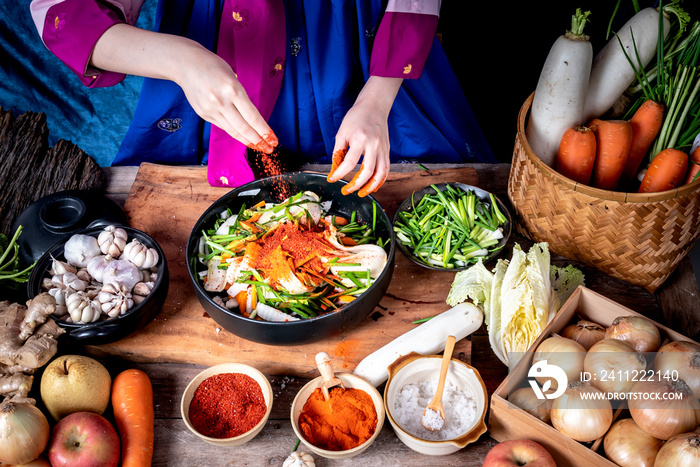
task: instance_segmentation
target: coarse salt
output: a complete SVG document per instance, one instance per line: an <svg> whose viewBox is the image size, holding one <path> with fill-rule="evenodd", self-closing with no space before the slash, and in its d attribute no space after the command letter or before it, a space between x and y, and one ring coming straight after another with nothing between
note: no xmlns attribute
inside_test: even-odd
<svg viewBox="0 0 700 467"><path fill-rule="evenodd" d="M437 389L437 378L425 381L405 384L397 393L394 405L393 415L402 428L412 435L425 440L443 440L456 438L470 430L474 424L477 408L476 399L470 391L458 387L446 382L444 387L443 398L443 406L445 414L444 424L440 430L432 431L424 427L422 421L425 408L432 399ZM441 418L438 412L433 411L437 417Z"/></svg>
<svg viewBox="0 0 700 467"><path fill-rule="evenodd" d="M425 427L431 430L440 430L444 425L444 420L439 412L430 408L426 408L422 416L421 424Z"/></svg>

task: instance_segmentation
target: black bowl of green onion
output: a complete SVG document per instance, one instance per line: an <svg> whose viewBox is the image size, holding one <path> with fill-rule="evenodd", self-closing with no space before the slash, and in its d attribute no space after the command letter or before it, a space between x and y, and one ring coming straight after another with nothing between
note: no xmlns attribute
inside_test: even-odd
<svg viewBox="0 0 700 467"><path fill-rule="evenodd" d="M393 218L393 226L397 245L404 255L417 264L430 269L456 271L465 269L480 260L485 263L497 257L506 244L511 232L511 216L505 205L494 195L480 188L460 183L443 183L428 186L414 192L400 204Z"/></svg>

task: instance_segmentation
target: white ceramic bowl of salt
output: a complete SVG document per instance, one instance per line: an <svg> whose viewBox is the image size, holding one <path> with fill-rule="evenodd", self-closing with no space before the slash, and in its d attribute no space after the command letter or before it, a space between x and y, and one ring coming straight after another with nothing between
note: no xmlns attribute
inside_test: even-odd
<svg viewBox="0 0 700 467"><path fill-rule="evenodd" d="M418 452L429 455L446 455L456 452L477 439L488 430L484 420L486 414L488 398L486 388L477 370L456 358L452 359L448 369L443 396L443 405L445 412L445 420L442 429L432 432L421 425L423 410L434 394L442 360L441 356L425 356L415 353L400 358L388 367L389 376L384 390L384 402L387 416L394 431L399 439L410 448Z"/></svg>

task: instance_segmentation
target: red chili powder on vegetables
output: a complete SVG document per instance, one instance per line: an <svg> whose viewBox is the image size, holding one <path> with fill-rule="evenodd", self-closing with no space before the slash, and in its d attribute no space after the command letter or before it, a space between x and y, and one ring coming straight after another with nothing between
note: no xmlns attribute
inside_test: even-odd
<svg viewBox="0 0 700 467"><path fill-rule="evenodd" d="M257 425L264 416L267 408L261 388L258 382L248 375L237 373L223 373L206 378L195 391L188 412L191 424L197 431L203 435L219 439L238 436L247 432Z"/></svg>
<svg viewBox="0 0 700 467"><path fill-rule="evenodd" d="M354 448L364 443L374 434L378 422L376 408L370 395L361 389L336 387L329 390L329 399L326 401L320 388L315 389L306 402L299 416L298 425L306 441L319 448L331 451L342 451Z"/></svg>
<svg viewBox="0 0 700 467"><path fill-rule="evenodd" d="M255 242L259 247L250 248L245 251L249 255L254 268L263 271L273 284L277 284L281 280L294 273L308 284L321 282L307 275L323 274L327 268L318 255L327 251L332 247L323 237L322 232L314 228L301 228L291 223L279 224L271 235ZM306 272L298 271L302 266Z"/></svg>

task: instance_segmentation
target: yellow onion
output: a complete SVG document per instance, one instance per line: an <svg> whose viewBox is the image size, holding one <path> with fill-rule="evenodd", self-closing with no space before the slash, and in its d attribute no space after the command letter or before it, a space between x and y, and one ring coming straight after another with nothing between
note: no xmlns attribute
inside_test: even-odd
<svg viewBox="0 0 700 467"><path fill-rule="evenodd" d="M605 436L604 441L604 450L607 458L622 467L653 467L657 454L664 442L653 437L640 428L633 419L625 418L614 423Z"/></svg>
<svg viewBox="0 0 700 467"><path fill-rule="evenodd" d="M584 361L584 370L590 377L593 386L607 393L627 393L637 380L644 376L647 363L644 355L635 351L627 342L615 339L603 339L592 346L586 355Z"/></svg>
<svg viewBox="0 0 700 467"><path fill-rule="evenodd" d="M546 423L550 423L550 413L553 401L551 398L539 399L536 395L531 387L528 386L517 389L508 396L508 401L518 407L522 409L537 418Z"/></svg>
<svg viewBox="0 0 700 467"><path fill-rule="evenodd" d="M587 350L594 344L605 337L606 328L596 323L585 320L580 320L577 324L572 324L564 328L560 334L564 337L569 338L579 343Z"/></svg>
<svg viewBox="0 0 700 467"><path fill-rule="evenodd" d="M700 422L700 403L686 383L682 379L676 380L646 380L636 382L632 388L628 397L628 406L631 415L640 428L655 438L667 440L678 434L694 430Z"/></svg>
<svg viewBox="0 0 700 467"><path fill-rule="evenodd" d="M25 464L39 457L48 443L50 431L47 419L39 409L28 403L17 403L5 400L0 406L0 464Z"/></svg>
<svg viewBox="0 0 700 467"><path fill-rule="evenodd" d="M613 413L611 403L603 397L600 391L586 382L578 381L570 383L564 394L554 400L551 411L551 420L553 425L557 430L573 439L583 442L591 442L601 437L608 431L613 419Z"/></svg>
<svg viewBox="0 0 700 467"><path fill-rule="evenodd" d="M676 467L700 465L700 434L696 432L689 432L676 435L665 444L660 450L656 459L655 467Z"/></svg>
<svg viewBox="0 0 700 467"><path fill-rule="evenodd" d="M581 377L586 350L582 345L571 339L557 335L553 335L540 343L534 352L532 364L542 361L547 361L547 365L555 365L562 369L566 374L568 383L578 381ZM547 377L536 377L537 381L544 386L547 381L551 381L549 388L556 390L558 386L556 379Z"/></svg>
<svg viewBox="0 0 700 467"><path fill-rule="evenodd" d="M606 330L605 338L611 338L621 340L627 342L638 352L654 352L658 350L661 344L661 338L659 330L654 323L650 320L641 316L621 316L616 318Z"/></svg>
<svg viewBox="0 0 700 467"><path fill-rule="evenodd" d="M675 341L662 346L657 353L654 363L654 368L661 376L672 375L673 371L677 371L678 377L686 382L693 392L696 398L700 398L700 345L687 341Z"/></svg>

